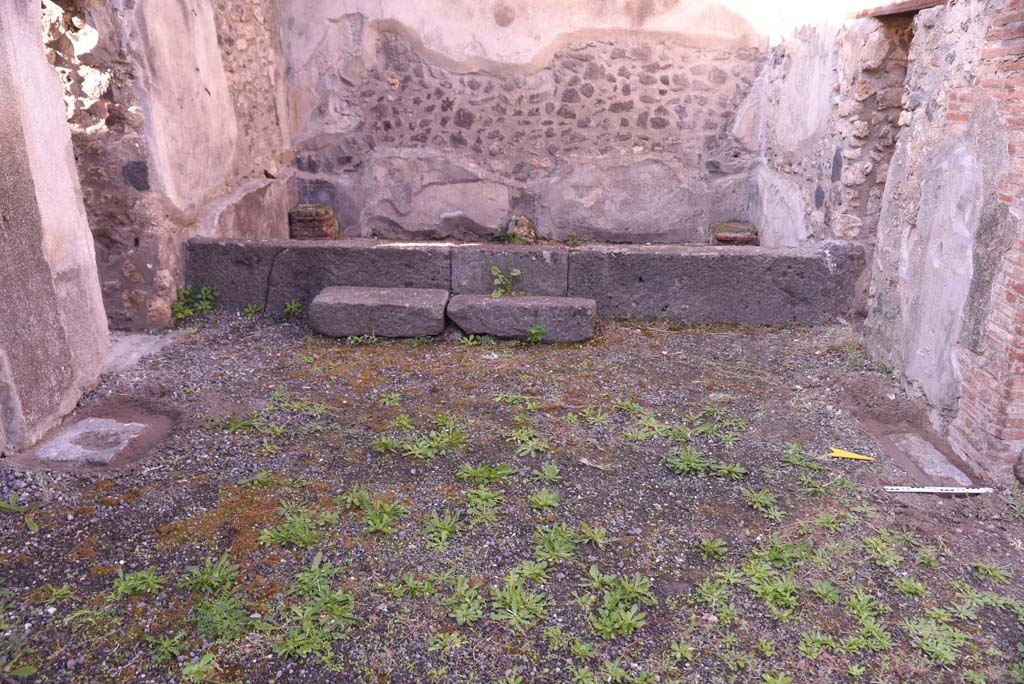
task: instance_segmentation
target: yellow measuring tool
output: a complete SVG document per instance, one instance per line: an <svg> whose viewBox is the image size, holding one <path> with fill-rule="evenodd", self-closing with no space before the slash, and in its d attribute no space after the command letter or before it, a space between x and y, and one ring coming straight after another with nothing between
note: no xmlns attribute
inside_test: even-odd
<svg viewBox="0 0 1024 684"><path fill-rule="evenodd" d="M874 461L874 457L863 455L832 447L830 452L827 456L835 458L841 458L857 460Z"/></svg>

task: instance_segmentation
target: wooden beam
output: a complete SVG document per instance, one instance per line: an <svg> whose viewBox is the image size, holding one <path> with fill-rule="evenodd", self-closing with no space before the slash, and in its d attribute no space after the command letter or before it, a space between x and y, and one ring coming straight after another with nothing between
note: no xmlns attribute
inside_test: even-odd
<svg viewBox="0 0 1024 684"><path fill-rule="evenodd" d="M849 17L856 18L872 17L876 18L888 16L916 13L921 10L945 4L947 0L904 0L904 1L892 3L867 9L852 13Z"/></svg>

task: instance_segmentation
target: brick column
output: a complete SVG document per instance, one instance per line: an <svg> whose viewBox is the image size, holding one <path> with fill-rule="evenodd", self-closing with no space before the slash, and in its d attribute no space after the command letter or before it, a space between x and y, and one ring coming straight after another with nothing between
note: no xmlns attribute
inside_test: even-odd
<svg viewBox="0 0 1024 684"><path fill-rule="evenodd" d="M977 354L961 349L959 358L963 375L958 415L950 426L950 440L956 449L993 480L1007 482L1012 478L1012 470L1024 453L1024 232L1019 221L1024 209L1024 11L1019 0L993 0L984 10L990 17L976 88L997 101L1001 119L1011 133L1007 151L1010 161L1009 170L1000 181L999 196L1018 223L1017 237L1003 258L992 288L991 307L981 351ZM952 121L970 121L972 98L971 93L958 93L951 99L947 118Z"/></svg>

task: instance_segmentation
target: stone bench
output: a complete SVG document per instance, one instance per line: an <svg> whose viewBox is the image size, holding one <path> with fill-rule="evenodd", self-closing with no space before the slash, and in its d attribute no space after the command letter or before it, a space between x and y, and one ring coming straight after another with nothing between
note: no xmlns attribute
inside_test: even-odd
<svg viewBox="0 0 1024 684"><path fill-rule="evenodd" d="M534 330L543 329L539 341L551 343L584 341L593 337L597 312L595 300L580 298L537 296L504 296L496 299L488 295L458 295L451 297L448 306L448 318L467 334L480 334L509 339L528 340Z"/></svg>
<svg viewBox="0 0 1024 684"><path fill-rule="evenodd" d="M324 288L334 286L441 289L456 294L488 294L492 288L491 266L496 266L506 274L514 268L522 272L513 285L514 291L535 295L579 297L596 300L600 318L692 323L817 324L848 314L854 304L857 283L865 268L864 248L859 243L838 241L811 243L795 248L670 245L587 245L571 248L560 244L525 246L498 244L405 243L365 239L310 242L191 239L187 246L186 281L190 286L218 285L222 295L217 305L240 310L249 303L261 306L271 315L280 315L285 304L296 299L305 306Z"/></svg>
<svg viewBox="0 0 1024 684"><path fill-rule="evenodd" d="M449 295L447 290L410 288L340 287L327 287L315 297L309 307L309 316L313 330L326 336L341 337L372 335L383 337L413 337L438 335L443 332L445 325L445 310Z"/></svg>

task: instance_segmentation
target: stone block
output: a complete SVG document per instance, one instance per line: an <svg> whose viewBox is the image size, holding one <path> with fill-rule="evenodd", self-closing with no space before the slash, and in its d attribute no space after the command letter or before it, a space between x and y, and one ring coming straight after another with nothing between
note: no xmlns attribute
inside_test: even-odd
<svg viewBox="0 0 1024 684"><path fill-rule="evenodd" d="M495 299L488 295L456 295L451 298L448 307L448 317L463 331L470 334L484 334L496 337L526 340L532 327L543 326L545 330L543 342L583 342L593 336L597 310L596 303L591 299L563 297L502 297Z"/></svg>
<svg viewBox="0 0 1024 684"><path fill-rule="evenodd" d="M451 290L451 246L444 244L414 243L399 243L366 239L352 239L339 241L283 243L288 247L277 255L271 271L265 310L270 313L279 313L287 302L294 300L307 304L324 288L332 286L354 286L388 288L410 288Z"/></svg>
<svg viewBox="0 0 1024 684"><path fill-rule="evenodd" d="M271 268L277 255L289 245L289 241L266 241L220 240L201 238L193 238L186 243L185 268L186 285L196 288L215 284L221 292L216 304L231 309L241 309L249 304L266 305Z"/></svg>
<svg viewBox="0 0 1024 684"><path fill-rule="evenodd" d="M824 247L767 249L759 247L593 246L577 249L570 254L568 296L595 298L601 318L664 320L693 323L717 322L758 325L787 323L818 324L845 313L851 307L855 283L864 267L864 252L859 246L828 242Z"/></svg>
<svg viewBox="0 0 1024 684"><path fill-rule="evenodd" d="M445 308L448 301L448 290L407 288L345 287L328 287L315 297L309 308L309 315L312 326L318 333L332 337L346 337L356 335L375 335L383 337L414 337L440 334L445 328Z"/></svg>
<svg viewBox="0 0 1024 684"><path fill-rule="evenodd" d="M491 268L496 265L506 275L513 269L519 269L521 276L515 281L514 289L530 295L545 296L565 296L567 290L568 268L568 249L558 246L469 245L452 247L451 286L453 294L489 294L494 288Z"/></svg>

